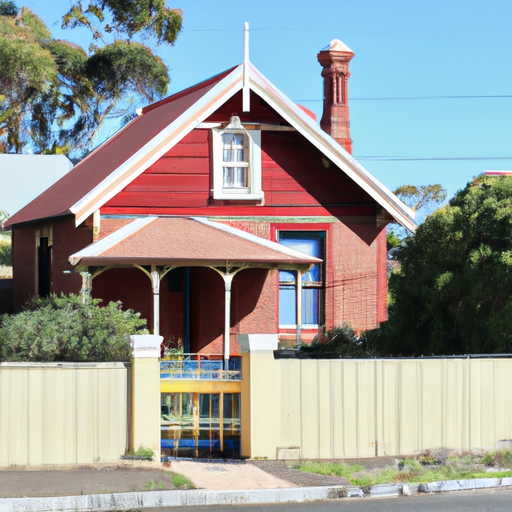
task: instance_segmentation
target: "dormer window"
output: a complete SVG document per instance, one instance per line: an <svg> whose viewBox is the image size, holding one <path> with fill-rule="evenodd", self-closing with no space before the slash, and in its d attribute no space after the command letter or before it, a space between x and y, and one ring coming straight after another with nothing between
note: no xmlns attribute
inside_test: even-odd
<svg viewBox="0 0 512 512"><path fill-rule="evenodd" d="M257 130L246 130L242 125L238 116L233 116L227 126L223 129L213 129L213 195L214 199L253 200L263 200L263 193L261 189L261 132Z"/></svg>

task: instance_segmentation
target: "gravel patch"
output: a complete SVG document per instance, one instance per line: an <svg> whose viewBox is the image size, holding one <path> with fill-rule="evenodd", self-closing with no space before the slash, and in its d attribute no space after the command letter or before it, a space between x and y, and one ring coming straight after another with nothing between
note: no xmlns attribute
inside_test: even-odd
<svg viewBox="0 0 512 512"><path fill-rule="evenodd" d="M284 480L299 486L322 486L345 485L350 485L347 479L341 477L315 474L301 471L290 467L284 462L280 461L258 460L248 460L245 464L251 464L268 473L282 480Z"/></svg>
<svg viewBox="0 0 512 512"><path fill-rule="evenodd" d="M34 471L30 470L0 470L0 498L57 496L108 493L133 492L156 490L170 490L174 489L171 478L162 471L155 469L133 469L120 466L100 467L83 466L72 470L55 471L51 470Z"/></svg>

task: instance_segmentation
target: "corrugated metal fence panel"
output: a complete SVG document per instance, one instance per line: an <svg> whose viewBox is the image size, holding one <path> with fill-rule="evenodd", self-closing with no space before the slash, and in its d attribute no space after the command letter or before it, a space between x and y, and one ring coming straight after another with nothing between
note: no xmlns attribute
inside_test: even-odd
<svg viewBox="0 0 512 512"><path fill-rule="evenodd" d="M251 386L250 391L251 413L250 417L251 425L251 449L256 451L260 457L276 459L277 449L281 446L282 440L281 419L283 415L282 405L281 390L282 374L272 372L273 367L265 367L268 359L266 352L253 352L251 356L251 365L258 367L259 373L254 372L252 366L250 372ZM257 415L253 415L253 411L258 411Z"/></svg>
<svg viewBox="0 0 512 512"><path fill-rule="evenodd" d="M57 363L39 364L1 363L0 368L0 466L75 463L106 462L119 460L127 446L128 369L121 363L75 364Z"/></svg>
<svg viewBox="0 0 512 512"><path fill-rule="evenodd" d="M281 425L280 439L283 447L298 447L301 443L301 419L300 400L297 392L300 388L300 376L301 378L300 366L290 361L283 360L282 369L282 381L287 384L281 386L281 392L280 403L288 403L293 402L294 406L280 409ZM258 435L256 431L255 435Z"/></svg>
<svg viewBox="0 0 512 512"><path fill-rule="evenodd" d="M508 390L512 366L512 359L492 358L410 359L382 360L316 360L274 359L271 352L251 354L251 393L261 397L257 402L252 401L251 413L254 442L251 456L271 457L277 448L300 447L300 456L306 459L360 457L389 454L402 455L441 447L464 450L473 449L495 449L497 440L512 438L512 399ZM273 428L271 411L279 411L280 425L274 424L280 432L260 436L265 430ZM269 380L280 393L269 393Z"/></svg>
<svg viewBox="0 0 512 512"><path fill-rule="evenodd" d="M301 425L301 439L302 451L310 454L309 458L319 458L319 422L325 420L319 416L319 407L318 398L320 391L318 372L318 362L314 360L313 364L307 364L311 361L300 361L301 372L300 405L301 415L300 419ZM311 385L312 381L316 385Z"/></svg>

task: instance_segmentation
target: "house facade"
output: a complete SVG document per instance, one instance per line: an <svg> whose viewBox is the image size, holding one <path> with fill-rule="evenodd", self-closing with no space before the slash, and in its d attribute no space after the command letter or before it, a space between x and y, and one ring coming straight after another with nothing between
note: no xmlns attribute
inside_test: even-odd
<svg viewBox="0 0 512 512"><path fill-rule="evenodd" d="M386 318L387 275L385 226L395 221L414 231L414 213L351 156L348 109L348 65L354 53L338 39L318 55L324 81L324 111L319 127L312 113L288 99L248 61L141 110L137 118L93 152L64 177L11 218L6 225L12 228L15 306L19 310L28 299L53 293L80 293L111 301L122 300L123 306L141 312L153 334L164 336L164 344L183 346L184 352L195 354L187 364L169 365L162 381L162 447L175 450L190 443L197 456L201 442L211 451L218 438L223 452L229 442L234 454L240 453L240 355L247 350L277 349L277 340L310 341L320 331L349 322L354 329L372 329Z"/></svg>
<svg viewBox="0 0 512 512"><path fill-rule="evenodd" d="M354 53L337 39L318 55L324 79L324 113L320 125L332 135L319 128L309 111L291 102L248 62L147 107L130 124L88 156L67 175L8 221L12 228L16 310L33 297L51 293L88 291L105 301L117 300L139 312L168 342L182 340L187 352L222 353L224 336L229 329L229 346L236 352L238 334L276 333L283 338L310 340L323 327L328 329L348 321L355 329L371 329L386 319L387 276L385 226L392 220L414 229L414 214L352 158L348 118L348 64ZM229 327L224 324L229 290ZM310 256L305 259L293 251Z"/></svg>

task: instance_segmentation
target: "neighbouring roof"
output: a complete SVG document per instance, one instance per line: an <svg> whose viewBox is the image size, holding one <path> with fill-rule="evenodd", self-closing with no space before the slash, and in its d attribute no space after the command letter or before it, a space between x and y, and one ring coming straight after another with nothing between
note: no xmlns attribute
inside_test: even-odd
<svg viewBox="0 0 512 512"><path fill-rule="evenodd" d="M72 163L65 155L0 154L0 210L5 210L12 216L65 175L74 167Z"/></svg>
<svg viewBox="0 0 512 512"><path fill-rule="evenodd" d="M149 216L133 219L124 225L117 223L118 229L112 232L109 225L117 220L102 220L102 231L105 226L110 234L69 257L70 264L82 267L92 266L149 265L208 266L239 266L243 264L273 268L285 266L307 266L323 261L282 245L218 222L209 221L203 218L177 217L159 217Z"/></svg>
<svg viewBox="0 0 512 512"><path fill-rule="evenodd" d="M74 213L77 226L130 183L235 94L243 88L244 65L242 64L212 78L145 108L139 117L94 151L67 175L6 222L8 226ZM328 158L335 165L362 188L398 222L410 230L415 230L414 213L314 122L300 107L290 100L249 63L245 70L249 75L249 88L268 103L276 112Z"/></svg>

